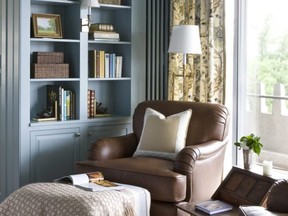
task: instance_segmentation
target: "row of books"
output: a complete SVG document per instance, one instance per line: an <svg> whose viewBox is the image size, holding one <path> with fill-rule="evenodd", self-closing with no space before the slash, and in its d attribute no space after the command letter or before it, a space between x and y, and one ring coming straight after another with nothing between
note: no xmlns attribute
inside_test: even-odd
<svg viewBox="0 0 288 216"><path fill-rule="evenodd" d="M123 56L118 56L117 57L115 53L108 53L103 50L89 50L88 57L89 77L92 78L121 78L122 76L122 68Z"/></svg>
<svg viewBox="0 0 288 216"><path fill-rule="evenodd" d="M58 85L47 85L47 107L53 107L53 112L57 118L57 120L65 121L66 120L72 120L76 118L76 111L75 109L76 105L75 92L71 90L64 89L64 88ZM56 102L57 106L54 106Z"/></svg>

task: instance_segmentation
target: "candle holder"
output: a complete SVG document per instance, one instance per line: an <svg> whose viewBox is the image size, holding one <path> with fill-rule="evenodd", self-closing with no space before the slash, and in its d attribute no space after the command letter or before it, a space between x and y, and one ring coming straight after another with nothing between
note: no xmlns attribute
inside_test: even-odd
<svg viewBox="0 0 288 216"><path fill-rule="evenodd" d="M273 162L272 161L264 160L263 163L263 175L266 176L272 176L273 164Z"/></svg>

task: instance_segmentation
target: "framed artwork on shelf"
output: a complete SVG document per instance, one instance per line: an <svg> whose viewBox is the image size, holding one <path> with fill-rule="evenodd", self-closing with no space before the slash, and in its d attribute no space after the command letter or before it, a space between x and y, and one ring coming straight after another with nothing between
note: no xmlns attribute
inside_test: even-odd
<svg viewBox="0 0 288 216"><path fill-rule="evenodd" d="M61 22L61 18L59 14L32 14L33 35L34 37L39 38L39 37L44 38L61 38L63 37L62 32Z"/></svg>

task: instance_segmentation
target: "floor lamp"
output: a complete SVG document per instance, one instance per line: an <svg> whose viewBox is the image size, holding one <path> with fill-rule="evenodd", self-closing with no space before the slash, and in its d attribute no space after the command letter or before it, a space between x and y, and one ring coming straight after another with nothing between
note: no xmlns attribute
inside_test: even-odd
<svg viewBox="0 0 288 216"><path fill-rule="evenodd" d="M177 26L173 26L172 30L171 35L170 43L168 51L170 53L182 53L183 55L183 73L180 75L173 74L175 75L173 76L179 76L183 77L183 97L187 97L187 93L185 87L185 80L187 76L186 69L186 62L187 54L201 54L201 47L199 31L199 26L193 25L179 25ZM173 90L174 88L174 77L173 78ZM173 93L172 99L174 99L174 95Z"/></svg>

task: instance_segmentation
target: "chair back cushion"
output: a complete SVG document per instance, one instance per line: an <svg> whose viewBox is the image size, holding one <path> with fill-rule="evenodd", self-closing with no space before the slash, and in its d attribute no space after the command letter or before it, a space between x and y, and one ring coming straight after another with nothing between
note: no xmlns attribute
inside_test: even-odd
<svg viewBox="0 0 288 216"><path fill-rule="evenodd" d="M190 109L167 117L151 108L147 108L144 118L144 125L139 143L137 149L134 154L134 156L146 156L157 157L167 159L174 160L178 152L184 148L186 143L186 139L188 127L191 118L192 110Z"/></svg>
<svg viewBox="0 0 288 216"><path fill-rule="evenodd" d="M166 116L168 116L191 109L193 114L192 114L188 129L186 140L186 146L191 145L198 144L206 142L210 140L216 140L223 141L226 137L228 133L229 112L226 107L220 104L209 103L191 102L159 100L152 101L145 101L139 104L135 109L133 116L133 130L136 135L139 143L142 132L144 123L144 119L146 108L151 108L161 113Z"/></svg>

